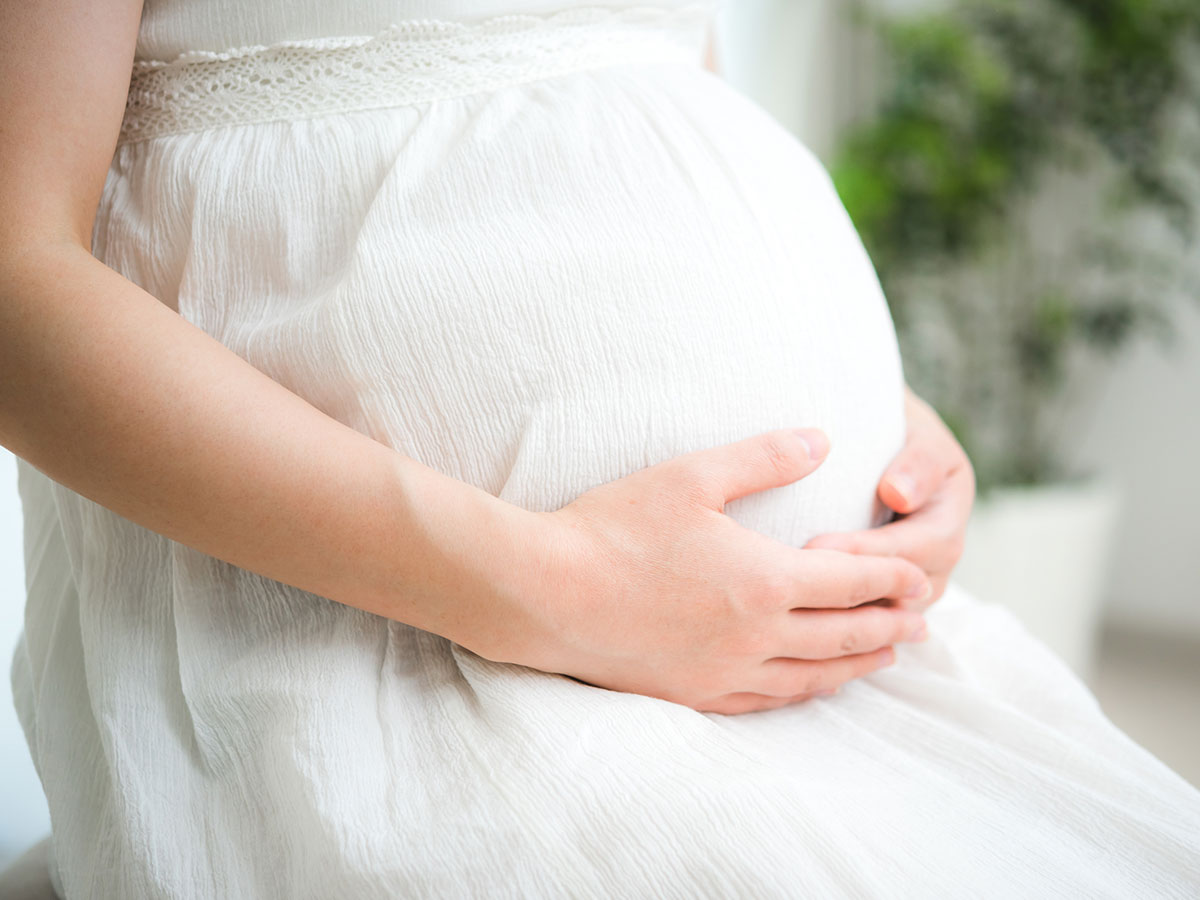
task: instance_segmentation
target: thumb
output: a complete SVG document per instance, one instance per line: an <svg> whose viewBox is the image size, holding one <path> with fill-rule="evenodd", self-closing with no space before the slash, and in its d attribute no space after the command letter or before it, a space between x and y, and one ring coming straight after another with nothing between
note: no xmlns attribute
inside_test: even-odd
<svg viewBox="0 0 1200 900"><path fill-rule="evenodd" d="M725 502L775 487L787 485L805 477L815 470L829 453L830 441L820 429L805 428L772 431L726 445L689 454L688 463L705 476L704 480L716 495L709 498L717 508L722 508Z"/></svg>
<svg viewBox="0 0 1200 900"><path fill-rule="evenodd" d="M921 433L907 442L903 450L892 462L879 481L877 492L881 501L893 510L901 514L908 514L925 505L941 483L945 480L951 464L933 451L925 433Z"/></svg>

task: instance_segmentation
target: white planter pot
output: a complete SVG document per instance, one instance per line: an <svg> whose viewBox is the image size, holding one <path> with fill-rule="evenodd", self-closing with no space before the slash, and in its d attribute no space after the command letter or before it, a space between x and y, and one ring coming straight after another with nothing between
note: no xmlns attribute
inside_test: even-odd
<svg viewBox="0 0 1200 900"><path fill-rule="evenodd" d="M1086 681L1091 674L1120 494L1112 485L1097 480L1078 483L1021 488L1000 488L978 502L968 529L963 558L952 579L980 599L1009 607L1031 632L1064 659Z"/></svg>

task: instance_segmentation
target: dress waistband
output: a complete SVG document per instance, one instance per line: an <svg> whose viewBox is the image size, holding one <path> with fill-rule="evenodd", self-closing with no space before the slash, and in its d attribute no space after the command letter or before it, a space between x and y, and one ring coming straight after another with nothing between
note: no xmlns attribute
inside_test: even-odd
<svg viewBox="0 0 1200 900"><path fill-rule="evenodd" d="M621 9L576 8L544 16L504 16L473 24L438 21L403 21L374 36L296 41L220 52L193 51L171 61L137 61L134 67L118 145L224 126L252 124L415 104L475 93L588 69L628 63L679 62L698 64L711 10L707 3L679 8L641 7Z"/></svg>

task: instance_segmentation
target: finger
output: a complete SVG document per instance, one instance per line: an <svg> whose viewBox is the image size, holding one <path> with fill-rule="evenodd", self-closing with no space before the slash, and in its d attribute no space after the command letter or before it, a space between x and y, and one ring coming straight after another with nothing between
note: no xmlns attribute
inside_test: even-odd
<svg viewBox="0 0 1200 900"><path fill-rule="evenodd" d="M947 575L933 576L931 580L932 591L928 599L922 604L909 607L917 611L923 611L936 602L943 596L948 586L949 578Z"/></svg>
<svg viewBox="0 0 1200 900"><path fill-rule="evenodd" d="M887 525L860 531L829 533L816 536L804 545L804 549L822 549L861 555L891 556L906 555L900 552L901 543L889 535L885 536L878 533ZM909 519L901 519L888 525L907 523Z"/></svg>
<svg viewBox="0 0 1200 900"><path fill-rule="evenodd" d="M921 508L942 485L957 460L957 445L949 436L927 427L913 431L903 449L881 477L877 492L880 500L898 513L907 514Z"/></svg>
<svg viewBox="0 0 1200 900"><path fill-rule="evenodd" d="M836 550L850 554L905 558L919 566L932 576L952 569L962 553L962 535L966 527L967 513L959 509L946 496L938 495L921 509L898 520L879 527L860 531L821 535L811 540L805 548Z"/></svg>
<svg viewBox="0 0 1200 900"><path fill-rule="evenodd" d="M777 697L787 697L824 690L833 689L890 665L895 661L895 651L889 646L868 653L818 661L810 660L778 658L767 661L760 667L757 683L753 685L755 692Z"/></svg>
<svg viewBox="0 0 1200 900"><path fill-rule="evenodd" d="M720 713L726 715L734 715L780 708L824 696L831 696L836 690L802 694L791 697L773 697L761 694L745 692L729 694L697 707L699 711Z"/></svg>
<svg viewBox="0 0 1200 900"><path fill-rule="evenodd" d="M905 445L881 478L877 493L886 505L903 514L919 508L924 504L951 472L969 466L965 453L957 439L934 409L910 391L905 406L908 425Z"/></svg>
<svg viewBox="0 0 1200 900"><path fill-rule="evenodd" d="M871 652L898 643L922 640L927 633L924 619L919 613L876 606L866 606L851 610L792 610L787 614L786 625L780 628L775 646L775 656L813 660L825 660Z"/></svg>
<svg viewBox="0 0 1200 900"><path fill-rule="evenodd" d="M818 549L796 551L788 588L781 598L792 609L845 609L884 599L903 601L923 598L930 590L929 578L920 567L905 558L861 555Z"/></svg>
<svg viewBox="0 0 1200 900"><path fill-rule="evenodd" d="M788 429L773 431L719 447L688 453L676 458L672 463L682 465L692 475L703 479L708 501L717 509L723 509L725 502L765 490L790 484L808 475L820 465L829 450L829 440L819 429Z"/></svg>

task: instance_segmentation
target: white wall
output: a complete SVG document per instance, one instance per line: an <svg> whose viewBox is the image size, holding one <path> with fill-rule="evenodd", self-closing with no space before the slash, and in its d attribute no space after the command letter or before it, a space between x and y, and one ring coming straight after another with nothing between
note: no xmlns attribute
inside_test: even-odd
<svg viewBox="0 0 1200 900"><path fill-rule="evenodd" d="M870 89L870 69L850 51L858 49L855 32L848 23L847 12L853 0L727 0L720 8L717 37L718 58L723 76L800 137L823 159L833 151L838 131L854 115L863 91Z"/></svg>
<svg viewBox="0 0 1200 900"><path fill-rule="evenodd" d="M1079 413L1066 431L1073 436L1066 448L1068 457L1108 478L1122 490L1122 505L1107 592L1107 613L1112 624L1200 639L1200 295L1195 302L1178 306L1175 317L1175 346L1167 351L1147 339L1099 378L1095 407Z"/></svg>
<svg viewBox="0 0 1200 900"><path fill-rule="evenodd" d="M13 649L20 633L24 603L24 587L20 508L17 495L15 461L11 455L0 447L0 658L3 662L3 678L0 684L0 824L0 865L49 832L49 819L41 789L13 708L9 672Z"/></svg>

